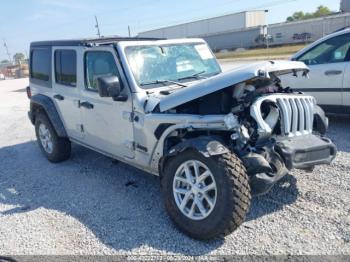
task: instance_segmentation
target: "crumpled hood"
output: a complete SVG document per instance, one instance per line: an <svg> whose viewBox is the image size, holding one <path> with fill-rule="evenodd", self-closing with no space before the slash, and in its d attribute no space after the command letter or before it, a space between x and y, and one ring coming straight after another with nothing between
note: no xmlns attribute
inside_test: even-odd
<svg viewBox="0 0 350 262"><path fill-rule="evenodd" d="M195 83L189 86L174 92L169 95L163 96L156 96L150 97L146 111L151 112L159 103L159 108L161 112L168 110L201 97L239 83L258 77L264 77L269 78L271 72L278 76L281 75L300 71L307 72L309 71L308 67L302 62L288 61L265 61L263 62L257 62L234 69Z"/></svg>

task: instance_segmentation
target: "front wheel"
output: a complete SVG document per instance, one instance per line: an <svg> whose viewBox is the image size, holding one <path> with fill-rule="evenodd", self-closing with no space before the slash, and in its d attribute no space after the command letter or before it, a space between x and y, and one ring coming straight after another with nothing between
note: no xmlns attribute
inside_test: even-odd
<svg viewBox="0 0 350 262"><path fill-rule="evenodd" d="M162 179L162 189L165 201L166 209L170 217L178 228L193 238L205 240L220 236L224 236L229 234L235 230L244 222L246 214L249 209L251 197L248 177L245 168L239 159L233 154L228 153L223 155L207 158L198 152L191 150L183 152L167 161Z"/></svg>

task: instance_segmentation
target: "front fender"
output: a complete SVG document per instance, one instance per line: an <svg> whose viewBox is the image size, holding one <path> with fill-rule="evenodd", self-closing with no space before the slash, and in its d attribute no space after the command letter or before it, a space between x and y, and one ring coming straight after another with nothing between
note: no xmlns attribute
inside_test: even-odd
<svg viewBox="0 0 350 262"><path fill-rule="evenodd" d="M214 156L217 155L221 155L230 152L228 148L220 142L211 137L200 136L202 137L200 137L195 138L186 140L178 144L173 147L168 151L167 156L173 156L184 151L188 149L192 149L196 150L202 154L206 157Z"/></svg>
<svg viewBox="0 0 350 262"><path fill-rule="evenodd" d="M162 175L164 166L167 160L172 157L186 150L191 149L200 152L203 156L208 157L225 154L231 151L223 144L212 137L200 136L200 137L189 139L182 142L174 146L167 151L162 158L159 163L159 172L161 177Z"/></svg>

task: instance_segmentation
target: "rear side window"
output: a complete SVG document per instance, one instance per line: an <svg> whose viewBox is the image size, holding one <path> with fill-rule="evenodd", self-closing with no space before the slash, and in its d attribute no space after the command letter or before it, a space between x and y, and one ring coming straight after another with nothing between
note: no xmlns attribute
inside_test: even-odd
<svg viewBox="0 0 350 262"><path fill-rule="evenodd" d="M48 82L50 79L51 59L51 53L50 49L46 49L45 48L41 49L35 49L32 51L31 58L31 78L34 79Z"/></svg>
<svg viewBox="0 0 350 262"><path fill-rule="evenodd" d="M77 56L75 51L73 50L56 50L55 53L55 77L56 83L68 86L72 86L75 87L77 82Z"/></svg>

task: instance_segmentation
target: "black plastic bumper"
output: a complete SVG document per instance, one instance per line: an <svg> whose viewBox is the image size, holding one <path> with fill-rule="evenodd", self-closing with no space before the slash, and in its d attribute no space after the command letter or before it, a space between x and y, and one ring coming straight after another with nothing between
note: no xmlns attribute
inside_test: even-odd
<svg viewBox="0 0 350 262"><path fill-rule="evenodd" d="M324 164L330 164L335 157L337 152L336 146L332 143L330 139L313 135L307 135L305 136L295 137L288 139L277 141L275 149L284 159L286 167L290 170L294 168L299 169L307 169L317 165Z"/></svg>

